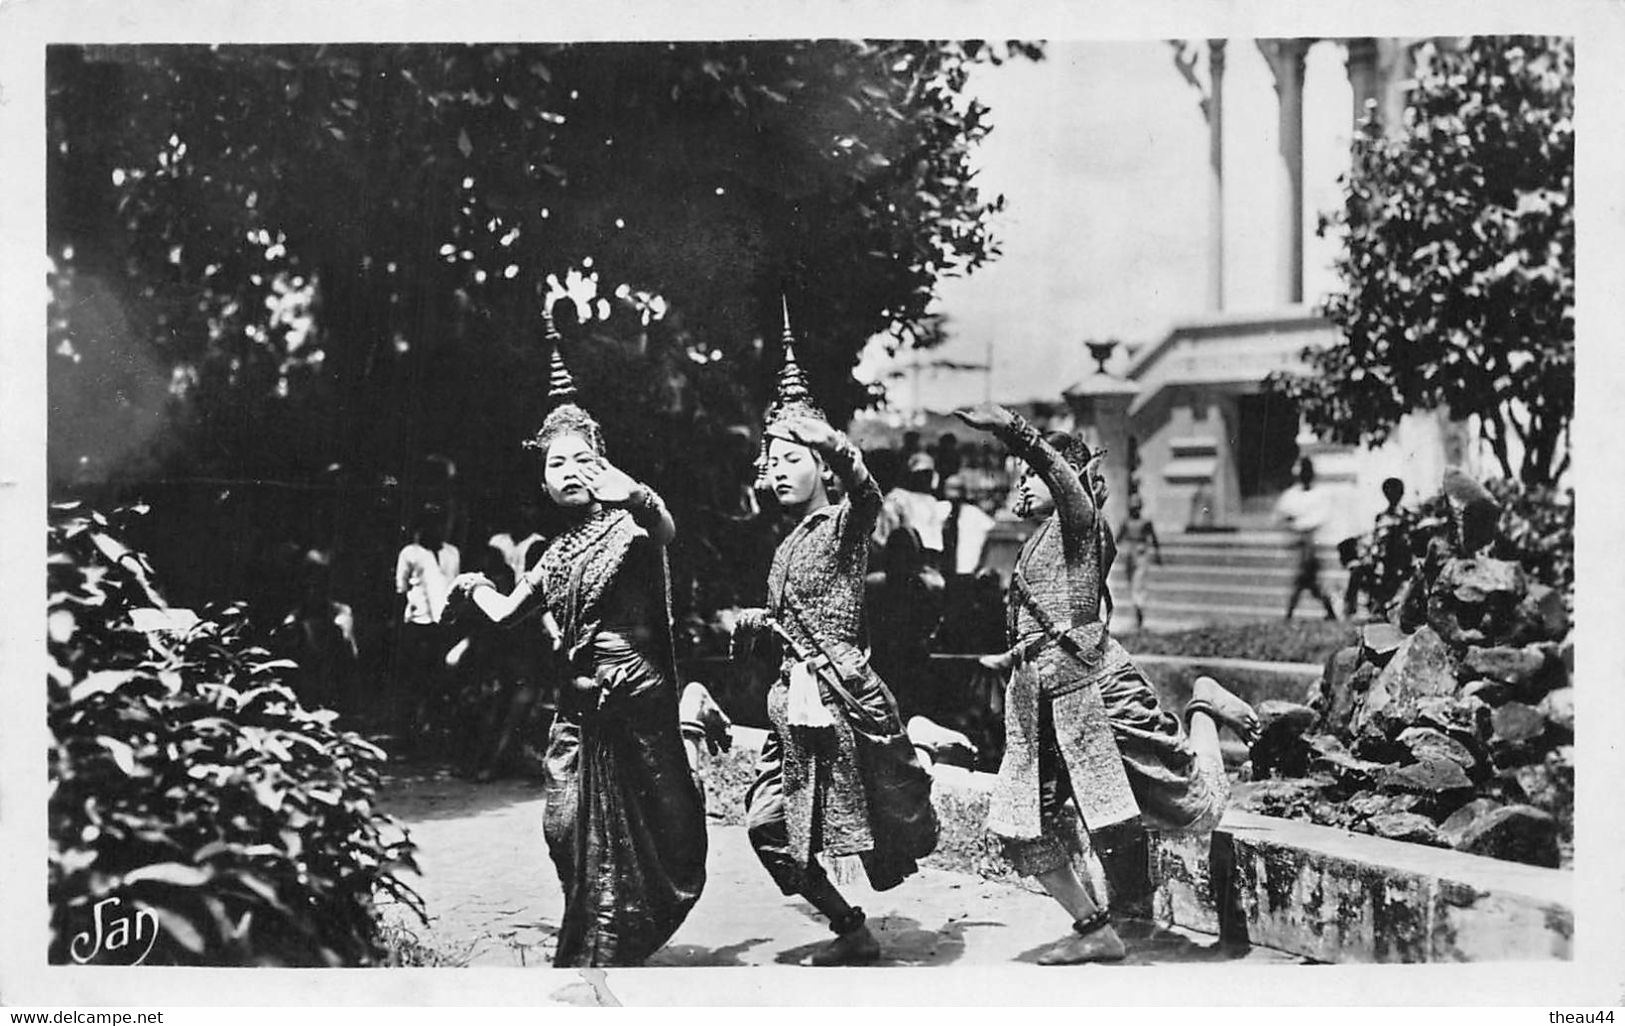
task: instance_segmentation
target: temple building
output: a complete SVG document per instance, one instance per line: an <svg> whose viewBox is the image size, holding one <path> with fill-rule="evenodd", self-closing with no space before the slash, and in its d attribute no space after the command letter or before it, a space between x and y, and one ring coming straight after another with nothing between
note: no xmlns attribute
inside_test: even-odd
<svg viewBox="0 0 1625 1026"><path fill-rule="evenodd" d="M1376 116L1385 126L1399 123L1415 48L1425 40L1359 38L1343 40L1207 40L1204 55L1186 51L1178 62L1197 87L1209 135L1206 311L1176 324L1162 339L1136 347L1092 346L1096 368L1063 392L1078 427L1109 449L1107 473L1114 495L1139 494L1147 514L1164 534L1256 531L1271 528L1275 500L1291 480L1297 456L1311 457L1320 483L1336 491L1344 523L1327 527L1329 541L1367 529L1381 504L1380 483L1390 475L1406 480L1412 500L1434 489L1446 465L1474 459L1465 426L1435 412L1408 416L1385 445L1373 450L1327 443L1308 431L1289 402L1264 393L1261 382L1272 372L1299 368L1303 348L1332 342L1336 330L1304 302L1304 94L1306 58L1312 47L1341 49L1353 98L1352 120ZM1242 312L1225 309L1224 94L1227 49L1257 45L1273 76L1278 118L1278 204L1257 217L1274 228L1274 308ZM1191 70L1205 64L1205 82Z"/></svg>

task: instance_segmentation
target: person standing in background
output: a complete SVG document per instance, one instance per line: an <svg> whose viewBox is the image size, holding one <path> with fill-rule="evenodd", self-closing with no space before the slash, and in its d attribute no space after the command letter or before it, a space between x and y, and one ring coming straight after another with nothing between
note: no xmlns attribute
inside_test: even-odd
<svg viewBox="0 0 1625 1026"><path fill-rule="evenodd" d="M1417 517L1401 505L1405 491L1403 480L1390 476L1381 484L1387 507L1376 515L1372 532L1368 539L1356 538L1346 541L1354 550L1349 563L1350 575L1344 598L1344 615L1350 618L1356 614L1361 593L1365 593L1370 613L1384 615L1408 577L1411 565L1410 535Z"/></svg>
<svg viewBox="0 0 1625 1026"><path fill-rule="evenodd" d="M940 570L951 571L951 567L944 567L944 529L951 509L950 503L935 496L938 484L934 459L927 453L919 452L909 457L902 482L885 495L872 534L873 543L883 551L892 533L899 528L909 528L917 532L927 565Z"/></svg>
<svg viewBox="0 0 1625 1026"><path fill-rule="evenodd" d="M945 488L948 481L960 472L963 464L962 453L955 435L950 432L940 436L934 448L935 469L940 486Z"/></svg>
<svg viewBox="0 0 1625 1026"><path fill-rule="evenodd" d="M425 506L414 522L413 540L401 549L396 559L395 590L404 599L397 657L392 718L394 728L419 737L425 732L427 707L441 678L446 644L439 621L446 604L452 582L461 569L459 548L444 539L445 514L438 506Z"/></svg>
<svg viewBox="0 0 1625 1026"><path fill-rule="evenodd" d="M1329 496L1324 490L1315 488L1315 471L1310 458L1302 457L1297 466L1298 482L1283 492L1276 506L1276 519L1293 532L1297 556L1293 589L1284 618L1289 620L1293 617L1299 598L1306 591L1322 603L1328 620L1337 620L1337 614L1319 579L1320 568L1317 547L1320 531L1331 521L1332 513Z"/></svg>
<svg viewBox="0 0 1625 1026"><path fill-rule="evenodd" d="M1148 603L1148 583L1149 569L1153 556L1159 566L1162 562L1160 544L1152 522L1143 516L1143 503L1137 496L1130 500L1128 517L1120 527L1117 537L1128 557L1125 569L1129 580L1131 603L1134 609L1137 630L1144 630L1144 609Z"/></svg>

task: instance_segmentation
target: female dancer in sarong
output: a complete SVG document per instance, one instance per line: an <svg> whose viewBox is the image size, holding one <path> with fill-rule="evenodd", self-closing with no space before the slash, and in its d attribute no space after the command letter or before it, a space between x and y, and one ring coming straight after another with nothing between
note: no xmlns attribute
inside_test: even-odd
<svg viewBox="0 0 1625 1026"><path fill-rule="evenodd" d="M479 574L460 577L457 588L493 621L516 620L544 606L560 627L568 665L545 760L544 834L563 887L565 902L554 965L562 967L638 965L670 939L699 896L705 879L707 840L703 801L680 730L665 549L675 528L658 495L607 462L600 427L581 407L568 402L551 411L529 447L542 453L544 492L571 521L506 597ZM555 347L552 397L567 400L575 391Z"/></svg>
<svg viewBox="0 0 1625 1026"><path fill-rule="evenodd" d="M1081 849L1067 799L1077 804L1096 851L1107 865L1143 848L1143 824L1171 832L1205 832L1217 825L1229 797L1216 728L1223 723L1251 742L1259 725L1252 708L1207 676L1197 679L1182 722L1159 707L1154 689L1104 627L1101 605L1111 534L1099 527L1099 506L1106 497L1104 481L1096 472L1102 454L1091 454L1080 438L1059 437L1065 456L1018 415L994 404L956 412L966 423L999 436L1030 468L1021 481L1015 512L1042 522L1024 545L1012 575L1008 614L1013 647L1004 657L1012 669L1005 700L1006 749L990 804L988 828L1003 841L1004 853L1020 874L1034 876L1074 919L1073 932L1039 957L1041 965L1119 960L1127 954L1107 912L1078 880L1070 856Z"/></svg>
<svg viewBox="0 0 1625 1026"><path fill-rule="evenodd" d="M802 516L775 552L768 584L768 610L746 610L740 625L747 631L771 627L784 644L782 673L767 695L772 728L757 764L757 777L746 796L748 837L764 865L784 894L800 894L827 918L835 939L809 957L813 965L848 965L876 961L881 949L860 908L849 905L814 856L821 853L840 867L856 856L875 890L891 889L917 870L917 861L936 847L937 821L930 799L930 777L918 761L902 727L894 697L870 666L863 648L863 601L869 541L882 498L857 449L814 406L792 352L786 321L786 353L776 401L768 413L765 477L781 504ZM830 502L831 478L839 478L847 493L842 501Z"/></svg>

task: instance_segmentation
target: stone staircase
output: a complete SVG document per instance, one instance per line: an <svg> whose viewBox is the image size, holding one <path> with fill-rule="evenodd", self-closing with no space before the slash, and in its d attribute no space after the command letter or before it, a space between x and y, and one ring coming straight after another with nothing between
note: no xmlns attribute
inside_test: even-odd
<svg viewBox="0 0 1625 1026"><path fill-rule="evenodd" d="M1295 574L1296 554L1290 533L1255 529L1251 531L1176 534L1165 538L1161 546L1163 564L1151 566L1148 580L1149 600L1146 610L1146 627L1155 630L1175 630L1209 625L1243 623L1282 618ZM1321 545L1321 582L1339 612L1348 575L1338 560L1334 545ZM1109 579L1118 610L1116 622L1124 627L1133 623L1128 580L1121 555ZM1324 615L1315 600L1306 596L1300 599L1295 616L1316 619Z"/></svg>

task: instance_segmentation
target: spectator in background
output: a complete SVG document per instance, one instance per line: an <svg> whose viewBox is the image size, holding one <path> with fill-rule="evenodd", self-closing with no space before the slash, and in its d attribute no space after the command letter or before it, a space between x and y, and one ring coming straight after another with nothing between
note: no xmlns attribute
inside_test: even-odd
<svg viewBox="0 0 1625 1026"><path fill-rule="evenodd" d="M1379 615L1385 612L1407 579L1412 566L1410 536L1416 518L1415 514L1401 506L1405 489L1402 479L1391 477L1382 482L1382 491L1388 506L1376 516L1373 530L1368 539L1355 538L1346 540L1344 544L1352 549L1347 560L1350 576L1344 599L1344 614L1351 617L1357 612L1360 593L1365 592L1369 611Z"/></svg>
<svg viewBox="0 0 1625 1026"><path fill-rule="evenodd" d="M973 575L980 567L985 542L995 523L994 519L971 499L966 472L962 471L946 480L943 490L950 509L944 525L944 573L948 575Z"/></svg>
<svg viewBox="0 0 1625 1026"><path fill-rule="evenodd" d="M540 532L541 516L540 509L534 501L526 500L520 504L517 514L512 524L513 530L500 532L491 537L488 545L502 554L511 579L515 580L527 570L540 550L532 548L544 539Z"/></svg>
<svg viewBox="0 0 1625 1026"><path fill-rule="evenodd" d="M1298 482L1283 492L1276 506L1276 519L1293 532L1297 558L1293 589L1284 618L1291 620L1300 596L1306 591L1322 603L1328 620L1337 620L1337 614L1319 579L1320 568L1317 547L1320 533L1332 519L1331 498L1323 489L1316 489L1314 467L1309 458L1303 457L1297 465Z"/></svg>
<svg viewBox="0 0 1625 1026"><path fill-rule="evenodd" d="M283 626L291 629L295 661L298 665L299 695L302 703L311 707L322 706L350 714L361 709L354 691L358 678L358 647L356 642L354 612L348 604L336 600L332 593L331 557L326 551L311 549L302 558L303 593L299 605L285 618Z"/></svg>
<svg viewBox="0 0 1625 1026"><path fill-rule="evenodd" d="M1134 609L1137 629L1144 628L1144 611L1148 601L1148 575L1153 552L1156 564L1162 564L1160 544L1151 521L1143 516L1143 502L1136 496L1130 500L1129 515L1118 531L1117 540L1127 555L1126 571L1129 580L1131 601Z"/></svg>
<svg viewBox="0 0 1625 1026"><path fill-rule="evenodd" d="M905 463L915 455L923 451L921 435L916 429L903 432L901 455Z"/></svg>
<svg viewBox="0 0 1625 1026"><path fill-rule="evenodd" d="M956 436L951 432L940 435L934 451L935 470L943 487L952 478L960 472L963 462Z"/></svg>
<svg viewBox="0 0 1625 1026"><path fill-rule="evenodd" d="M903 481L886 494L872 536L875 543L883 549L894 531L900 528L910 528L917 533L926 563L937 568L943 567L943 531L950 509L949 503L934 496L937 484L934 460L928 453L919 452L909 457Z"/></svg>
<svg viewBox="0 0 1625 1026"><path fill-rule="evenodd" d="M892 688L905 719L918 711L923 695L929 688L929 641L944 613L945 583L942 575L926 564L916 531L902 526L892 532L883 551L879 572L867 574L866 585L873 667Z"/></svg>
<svg viewBox="0 0 1625 1026"><path fill-rule="evenodd" d="M445 651L449 646L439 624L452 581L461 570L459 549L444 539L444 511L433 505L425 507L414 523L413 540L401 549L396 561L395 591L404 598L396 664L394 710L395 727L415 735L422 733L428 704L443 677Z"/></svg>

